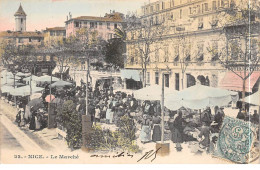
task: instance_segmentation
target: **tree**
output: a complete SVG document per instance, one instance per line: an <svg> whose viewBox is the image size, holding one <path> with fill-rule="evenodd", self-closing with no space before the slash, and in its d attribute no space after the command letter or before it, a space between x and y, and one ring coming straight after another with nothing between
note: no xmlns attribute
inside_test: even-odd
<svg viewBox="0 0 260 170"><path fill-rule="evenodd" d="M122 68L124 67L124 63L123 52L124 54L126 50L125 43L122 39L119 38L109 39L105 47L105 60L106 62Z"/></svg>
<svg viewBox="0 0 260 170"><path fill-rule="evenodd" d="M127 29L127 43L132 44L133 48L129 49L130 50L136 49L134 50L136 51L131 54L134 55L129 58L131 63L136 62L141 65L143 78L143 82L144 88L146 85L146 79L147 65L149 65L150 64L151 54L155 52L159 49L161 48L161 46L157 44L165 33L166 29L166 27L164 24L164 20L159 21L158 19L154 22L153 18L152 17L149 21L145 20L142 21L134 16L132 16L133 19L128 23L129 27Z"/></svg>
<svg viewBox="0 0 260 170"><path fill-rule="evenodd" d="M66 128L67 134L66 139L68 146L72 149L78 148L81 147L82 143L82 126L81 121L82 116L76 111L76 107L75 102L74 104L72 100L67 100L63 105L58 107L57 122L62 126Z"/></svg>
<svg viewBox="0 0 260 170"><path fill-rule="evenodd" d="M218 18L225 18L219 24L222 29L221 34L224 35L226 41L225 45L222 49L216 48L212 45L208 50L212 55L216 57L219 62L227 69L232 72L241 79L243 83L242 87L242 109L245 110L245 101L244 101L246 89L246 82L255 70L259 63L260 58L259 55L260 44L258 39L259 33L259 23L260 11L259 13L260 2L256 0L249 0L251 1L243 0L239 0L235 2L232 0L230 4L226 3L222 3L224 8L219 14ZM237 72L239 67L242 68L242 72Z"/></svg>
<svg viewBox="0 0 260 170"><path fill-rule="evenodd" d="M16 58L18 53L18 49L16 45L15 41L5 41L5 40L1 42L1 60L3 65L5 66L9 66L9 65L14 63L15 60L16 62Z"/></svg>

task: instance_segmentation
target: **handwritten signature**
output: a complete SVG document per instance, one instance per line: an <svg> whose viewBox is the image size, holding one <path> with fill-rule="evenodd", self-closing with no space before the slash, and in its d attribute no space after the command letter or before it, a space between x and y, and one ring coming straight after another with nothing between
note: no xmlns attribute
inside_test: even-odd
<svg viewBox="0 0 260 170"><path fill-rule="evenodd" d="M161 148L162 147L158 148L155 152L154 150L149 150L151 151L145 152L145 154L136 162L140 162L142 160L146 160L152 157L154 158L152 159L151 160L152 163L156 158L157 153Z"/></svg>
<svg viewBox="0 0 260 170"><path fill-rule="evenodd" d="M102 158L115 158L126 157L133 158L134 155L129 153L121 152L114 155L110 155L100 154L94 154L89 157Z"/></svg>
<svg viewBox="0 0 260 170"><path fill-rule="evenodd" d="M125 152L121 152L114 155L100 154L94 154L89 157L100 158L118 158L122 157L133 158L134 156L135 155ZM147 160L151 158L152 158L151 161L152 162L156 159L157 155L157 153L161 148L161 147L156 150L151 150L147 152L146 151L144 155L142 155L142 157L138 160L136 161L139 162L143 160Z"/></svg>

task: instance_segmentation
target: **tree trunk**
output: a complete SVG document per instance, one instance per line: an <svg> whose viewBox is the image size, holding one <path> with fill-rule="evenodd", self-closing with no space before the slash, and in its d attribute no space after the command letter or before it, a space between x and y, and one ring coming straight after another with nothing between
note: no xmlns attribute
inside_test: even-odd
<svg viewBox="0 0 260 170"><path fill-rule="evenodd" d="M246 111L245 110L245 90L246 86L245 88L246 80L247 79L243 79L243 83L242 96L242 110ZM246 115L246 112L243 113Z"/></svg>
<svg viewBox="0 0 260 170"><path fill-rule="evenodd" d="M146 64L145 62L144 69L144 87L146 87L146 82L147 84L146 79L146 73L147 71Z"/></svg>

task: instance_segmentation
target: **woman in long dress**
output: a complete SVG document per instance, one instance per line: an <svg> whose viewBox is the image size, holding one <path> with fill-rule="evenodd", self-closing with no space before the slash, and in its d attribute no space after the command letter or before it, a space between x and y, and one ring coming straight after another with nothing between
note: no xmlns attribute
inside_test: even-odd
<svg viewBox="0 0 260 170"><path fill-rule="evenodd" d="M156 114L155 114L152 121L153 128L152 141L157 142L155 141L160 141L161 139L161 127L160 122L161 124L161 118Z"/></svg>
<svg viewBox="0 0 260 170"><path fill-rule="evenodd" d="M143 119L141 123L141 128L140 139L142 143L146 143L151 141L151 122L148 118L148 116L149 115L145 114L143 115Z"/></svg>
<svg viewBox="0 0 260 170"><path fill-rule="evenodd" d="M172 142L176 144L176 149L177 151L181 151L182 149L181 143L183 142L183 138L182 134L183 130L182 124L183 120L182 116L182 112L179 110L177 114L172 118L170 118L169 123L169 127L172 134L172 139L171 137Z"/></svg>

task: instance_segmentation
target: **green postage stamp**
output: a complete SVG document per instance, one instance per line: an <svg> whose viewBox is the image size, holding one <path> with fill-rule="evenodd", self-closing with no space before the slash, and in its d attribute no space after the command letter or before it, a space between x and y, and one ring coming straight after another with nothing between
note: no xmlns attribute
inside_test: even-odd
<svg viewBox="0 0 260 170"><path fill-rule="evenodd" d="M257 139L259 134L257 126L251 123L229 117L225 117L222 126L217 142L213 151L213 156L214 156L226 159L235 163L249 163L253 161L259 157L259 151L258 153L259 147L259 143Z"/></svg>

